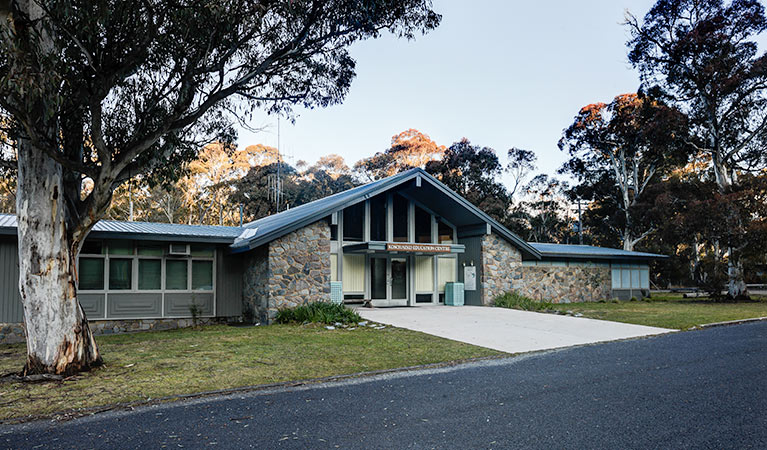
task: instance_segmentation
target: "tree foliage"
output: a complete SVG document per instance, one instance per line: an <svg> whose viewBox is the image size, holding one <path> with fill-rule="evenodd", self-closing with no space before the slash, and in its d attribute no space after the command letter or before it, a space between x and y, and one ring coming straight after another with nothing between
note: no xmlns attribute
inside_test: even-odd
<svg viewBox="0 0 767 450"><path fill-rule="evenodd" d="M597 103L584 106L575 117L574 121L564 132L558 146L569 153L570 158L559 171L575 177L580 183L572 194L576 197L597 200L595 206L601 210L605 223L619 238L621 246L626 250L630 250L656 228L654 224L641 221L642 213L638 207L646 193L648 186L687 159L686 122L684 115L654 99L636 94L624 94L615 97L611 104Z"/></svg>
<svg viewBox="0 0 767 450"><path fill-rule="evenodd" d="M354 169L360 178L367 181L371 181L387 177L415 167L425 168L428 163L443 158L445 147L436 143L427 135L415 129L411 128L392 137L390 147L383 152L379 152L372 156L359 161L355 164Z"/></svg>

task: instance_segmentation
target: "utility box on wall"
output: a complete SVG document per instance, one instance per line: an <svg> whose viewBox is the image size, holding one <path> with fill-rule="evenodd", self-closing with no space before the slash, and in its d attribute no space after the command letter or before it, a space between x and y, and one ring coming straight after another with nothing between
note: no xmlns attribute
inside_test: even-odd
<svg viewBox="0 0 767 450"><path fill-rule="evenodd" d="M464 306L464 283L458 282L449 282L445 284L445 299L444 303L448 306Z"/></svg>
<svg viewBox="0 0 767 450"><path fill-rule="evenodd" d="M343 303L342 282L338 281L332 281L330 284L331 290L330 294L331 302L335 304L339 304Z"/></svg>

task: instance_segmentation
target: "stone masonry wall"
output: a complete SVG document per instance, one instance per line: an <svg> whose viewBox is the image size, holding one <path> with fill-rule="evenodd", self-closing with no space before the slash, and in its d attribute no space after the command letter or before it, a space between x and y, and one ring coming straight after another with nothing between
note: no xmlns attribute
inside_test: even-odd
<svg viewBox="0 0 767 450"><path fill-rule="evenodd" d="M269 269L269 245L267 244L257 248L251 252L244 258L243 285L243 316L245 321L251 323L259 322L262 323L267 323L267 314L269 302L269 280L271 276Z"/></svg>
<svg viewBox="0 0 767 450"><path fill-rule="evenodd" d="M512 290L515 276L520 276L517 270L521 265L521 253L506 240L493 233L482 238L482 273L480 282L482 287L482 303L489 306L496 297Z"/></svg>
<svg viewBox="0 0 767 450"><path fill-rule="evenodd" d="M257 249L247 260L244 275L243 309L247 318L248 311L252 311L253 318L262 323L271 323L279 309L285 307L293 307L317 301L330 301L330 228L328 223L322 220L293 232Z"/></svg>
<svg viewBox="0 0 767 450"><path fill-rule="evenodd" d="M596 301L610 298L612 294L611 289L611 273L609 267L561 266L522 266L520 271L522 275L516 278L515 290L521 294L536 300L545 300L557 303Z"/></svg>
<svg viewBox="0 0 767 450"><path fill-rule="evenodd" d="M194 321L190 318L185 318L181 319L131 319L109 320L90 320L89 325L94 335L100 335L117 334L142 331L156 331L190 327L194 325ZM0 326L0 344L24 342L25 338L24 328L22 323L2 323ZM199 325L207 325L223 323L227 323L230 319L224 318L201 318L197 320Z"/></svg>

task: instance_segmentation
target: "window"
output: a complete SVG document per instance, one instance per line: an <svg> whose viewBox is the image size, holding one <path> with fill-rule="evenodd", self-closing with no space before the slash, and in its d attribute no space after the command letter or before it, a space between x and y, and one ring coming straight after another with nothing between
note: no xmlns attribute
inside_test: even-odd
<svg viewBox="0 0 767 450"><path fill-rule="evenodd" d="M365 291L365 255L344 254L342 271L343 276L342 280L343 286L343 290L345 293L350 292L356 293Z"/></svg>
<svg viewBox="0 0 767 450"><path fill-rule="evenodd" d="M133 260L131 259L113 258L109 260L109 290L130 290L132 286L132 266Z"/></svg>
<svg viewBox="0 0 767 450"><path fill-rule="evenodd" d="M645 265L612 264L612 289L649 289L649 267Z"/></svg>
<svg viewBox="0 0 767 450"><path fill-rule="evenodd" d="M409 203L407 199L396 193L393 197L393 238L394 242L408 242L408 209Z"/></svg>
<svg viewBox="0 0 767 450"><path fill-rule="evenodd" d="M213 290L213 266L212 261L192 261L192 290Z"/></svg>
<svg viewBox="0 0 767 450"><path fill-rule="evenodd" d="M161 290L161 271L162 259L140 259L138 263L138 290Z"/></svg>
<svg viewBox="0 0 767 450"><path fill-rule="evenodd" d="M370 200L370 241L387 241L387 207L386 209L387 203L386 195L379 195Z"/></svg>
<svg viewBox="0 0 767 450"><path fill-rule="evenodd" d="M415 208L415 221L416 243L432 243L431 228L431 215L421 208L417 206Z"/></svg>
<svg viewBox="0 0 767 450"><path fill-rule="evenodd" d="M214 257L214 247L206 245L193 244L191 247L191 251L190 253L192 257Z"/></svg>
<svg viewBox="0 0 767 450"><path fill-rule="evenodd" d="M452 244L454 236L453 232L454 232L453 228L442 220L438 220L438 242L441 244Z"/></svg>
<svg viewBox="0 0 767 450"><path fill-rule="evenodd" d="M336 254L332 254L330 255L331 265L331 281L338 281L338 255Z"/></svg>
<svg viewBox="0 0 767 450"><path fill-rule="evenodd" d="M434 286L434 279L433 264L434 258L431 256L415 256L415 280L416 292L433 292Z"/></svg>
<svg viewBox="0 0 767 450"><path fill-rule="evenodd" d="M87 240L83 245L80 254L103 254L104 248L101 241L93 241Z"/></svg>
<svg viewBox="0 0 767 450"><path fill-rule="evenodd" d="M79 280L79 290L104 290L104 258L89 258L81 257L79 260L79 268L78 272Z"/></svg>
<svg viewBox="0 0 767 450"><path fill-rule="evenodd" d="M438 260L438 288L439 292L444 292L446 282L455 282L457 279L457 259L453 257L440 257Z"/></svg>
<svg viewBox="0 0 767 450"><path fill-rule="evenodd" d="M363 241L363 226L365 210L363 201L344 209L343 212L343 241Z"/></svg>
<svg viewBox="0 0 767 450"><path fill-rule="evenodd" d="M108 244L108 255L132 255L134 254L132 241L126 241L110 241Z"/></svg>
<svg viewBox="0 0 767 450"><path fill-rule="evenodd" d="M188 289L188 283L187 260L166 260L166 290L184 290Z"/></svg>
<svg viewBox="0 0 767 450"><path fill-rule="evenodd" d="M336 241L338 238L338 225L332 225L331 223L330 228L331 236L331 240Z"/></svg>
<svg viewBox="0 0 767 450"><path fill-rule="evenodd" d="M154 256L159 257L163 256L164 250L164 246L157 244L149 244L139 243L137 250L138 255L143 256Z"/></svg>

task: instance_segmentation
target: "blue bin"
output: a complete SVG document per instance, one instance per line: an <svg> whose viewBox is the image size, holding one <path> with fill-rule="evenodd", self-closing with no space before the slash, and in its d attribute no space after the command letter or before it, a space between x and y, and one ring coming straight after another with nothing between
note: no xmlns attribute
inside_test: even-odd
<svg viewBox="0 0 767 450"><path fill-rule="evenodd" d="M464 306L464 283L460 282L448 282L445 286L445 299L444 304L448 306Z"/></svg>

